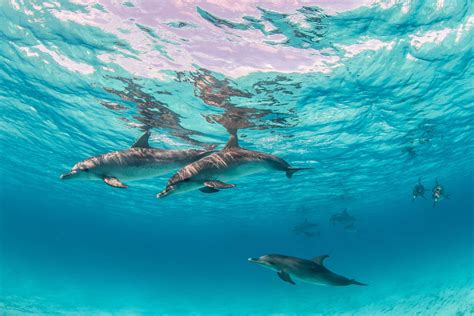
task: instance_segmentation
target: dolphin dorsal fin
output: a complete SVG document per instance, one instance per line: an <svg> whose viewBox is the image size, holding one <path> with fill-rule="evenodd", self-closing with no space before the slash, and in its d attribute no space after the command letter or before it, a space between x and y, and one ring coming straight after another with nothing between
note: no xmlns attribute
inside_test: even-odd
<svg viewBox="0 0 474 316"><path fill-rule="evenodd" d="M231 133L230 137L225 146L224 149L237 148L239 147L237 134L235 133Z"/></svg>
<svg viewBox="0 0 474 316"><path fill-rule="evenodd" d="M321 256L317 256L311 260L320 265L323 265L324 260L330 256L328 255L319 255Z"/></svg>
<svg viewBox="0 0 474 316"><path fill-rule="evenodd" d="M150 148L148 141L151 134L149 131L147 131L130 147L135 148Z"/></svg>

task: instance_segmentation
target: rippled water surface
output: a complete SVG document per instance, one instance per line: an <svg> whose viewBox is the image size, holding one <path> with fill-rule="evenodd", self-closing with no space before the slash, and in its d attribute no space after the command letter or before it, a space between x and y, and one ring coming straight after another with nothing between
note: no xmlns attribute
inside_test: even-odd
<svg viewBox="0 0 474 316"><path fill-rule="evenodd" d="M473 4L469 1L444 0L424 1L317 0L313 1L112 1L40 1L0 0L0 80L1 128L0 309L8 315L41 314L109 314L226 315L311 314L468 315L474 313L473 159L474 153ZM276 155L296 167L310 167L287 180L283 172L265 172L233 180L236 187L212 195L195 191L156 200L171 174L130 183L128 189L115 189L99 181L61 181L58 177L84 158L130 147L144 132L151 132L150 146L165 149L200 149L215 145L221 150L233 129L238 131L241 147ZM369 284L365 287L323 287L296 281L296 286L281 281L275 273L247 262L247 258L275 252L305 258L329 253L326 265L334 271ZM431 197L436 177L450 196L434 206ZM352 226L330 220L344 209L356 220ZM421 176L427 197L412 201L412 190ZM307 231L299 230L306 221L315 224Z"/></svg>

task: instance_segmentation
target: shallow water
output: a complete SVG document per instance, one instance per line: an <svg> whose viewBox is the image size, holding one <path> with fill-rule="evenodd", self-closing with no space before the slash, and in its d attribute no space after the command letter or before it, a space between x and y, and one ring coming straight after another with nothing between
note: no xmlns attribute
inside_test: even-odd
<svg viewBox="0 0 474 316"><path fill-rule="evenodd" d="M74 314L260 315L277 314L294 315L373 314L468 315L474 313L473 159L474 155L473 26L471 1L322 1L280 4L267 2L195 1L9 1L0 2L0 79L1 127L0 310L7 315L42 314ZM268 172L237 179L235 188L212 194L193 192L156 200L170 175L128 183L128 190L115 189L99 181L62 181L58 178L80 160L102 153L129 148L144 131L152 131L151 146L166 149L190 149L216 143L221 149L231 129L238 129L241 147L277 155L296 167L312 167L287 179L283 172ZM296 281L296 286L282 282L274 272L248 263L247 258L276 252L306 258L328 253L327 268L369 286L324 287ZM352 229L330 223L330 217L346 208L357 219ZM433 207L431 193L436 177L450 196ZM310 236L294 233L293 228L307 220L318 225ZM426 199L411 200L411 193L420 176L426 190Z"/></svg>

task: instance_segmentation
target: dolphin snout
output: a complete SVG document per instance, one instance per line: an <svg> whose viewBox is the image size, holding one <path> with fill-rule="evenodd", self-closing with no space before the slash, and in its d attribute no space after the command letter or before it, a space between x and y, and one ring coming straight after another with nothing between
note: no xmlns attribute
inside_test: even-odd
<svg viewBox="0 0 474 316"><path fill-rule="evenodd" d="M254 263L258 263L259 262L259 258L253 258L249 257L248 260L250 262Z"/></svg>
<svg viewBox="0 0 474 316"><path fill-rule="evenodd" d="M167 194L168 196L171 190L167 189L164 189L164 190L157 194L156 196L159 200L159 198L163 198L167 196Z"/></svg>
<svg viewBox="0 0 474 316"><path fill-rule="evenodd" d="M68 173L66 173L61 175L60 178L62 180L66 180L71 178L78 173L76 172L78 171L72 171Z"/></svg>

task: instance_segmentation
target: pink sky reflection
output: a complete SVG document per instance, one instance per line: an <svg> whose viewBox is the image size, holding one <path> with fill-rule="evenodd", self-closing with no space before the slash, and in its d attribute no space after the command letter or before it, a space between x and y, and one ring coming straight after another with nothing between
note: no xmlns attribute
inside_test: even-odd
<svg viewBox="0 0 474 316"><path fill-rule="evenodd" d="M96 26L128 42L133 49L139 51L138 60L126 57L119 54L106 54L99 56L103 61L115 63L138 76L151 77L162 77L161 70L193 70L195 65L233 77L238 77L259 71L294 72L329 72L338 65L339 56L322 55L315 49L302 49L279 45L270 45L264 41L280 42L286 38L281 35L264 35L260 31L252 29L243 31L216 27L201 17L196 10L197 6L220 18L243 24L242 16L249 15L260 19L261 12L256 7L262 7L268 10L297 15L296 9L310 5L322 7L329 14L371 4L371 0L356 0L333 1L328 0L310 1L239 1L219 0L197 1L186 0L170 1L129 1L134 7L122 5L126 1L103 0L99 3L104 7L107 14L93 7L94 2L76 1L83 4L87 3L90 12L86 13L57 10L53 12L59 18L74 21L81 24ZM162 40L157 40L136 26L137 23L152 29ZM179 21L191 24L196 27L173 28L166 24ZM174 60L169 60L156 49L157 44Z"/></svg>

